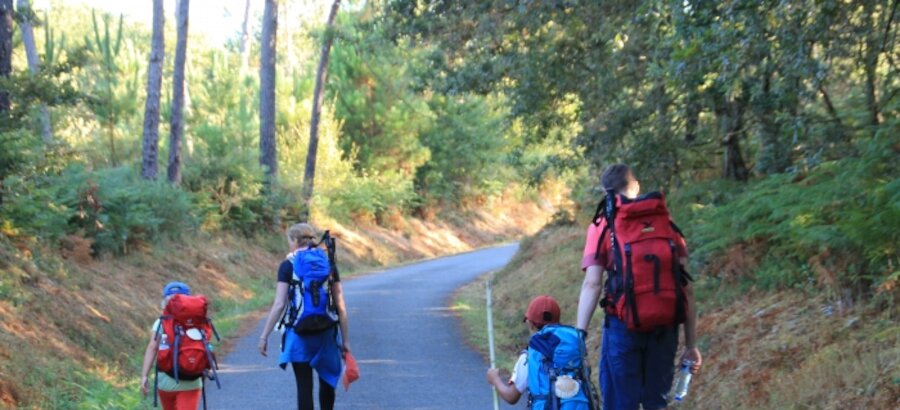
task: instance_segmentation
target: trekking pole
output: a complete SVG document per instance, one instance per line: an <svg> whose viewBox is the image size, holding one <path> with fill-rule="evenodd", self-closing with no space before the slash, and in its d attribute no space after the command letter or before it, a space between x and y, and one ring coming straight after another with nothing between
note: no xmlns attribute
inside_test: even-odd
<svg viewBox="0 0 900 410"><path fill-rule="evenodd" d="M495 368L495 352L493 328L492 313L492 296L491 279L489 278L486 282L486 300L487 322L489 349L490 367ZM499 410L499 404L498 393L496 389L492 387L493 397L493 406L494 410Z"/></svg>

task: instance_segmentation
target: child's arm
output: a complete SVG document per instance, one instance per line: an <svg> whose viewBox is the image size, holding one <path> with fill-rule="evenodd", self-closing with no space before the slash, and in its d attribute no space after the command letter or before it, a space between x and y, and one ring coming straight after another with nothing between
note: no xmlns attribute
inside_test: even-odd
<svg viewBox="0 0 900 410"><path fill-rule="evenodd" d="M521 394L514 385L505 383L501 380L499 368L492 368L487 371L487 378L488 382L495 387L499 395L503 400L511 404L516 404L520 398Z"/></svg>
<svg viewBox="0 0 900 410"><path fill-rule="evenodd" d="M142 394L146 396L149 390L148 379L150 371L156 358L159 346L159 341L157 338L157 334L155 331L151 336L146 349L141 371L141 378L140 387Z"/></svg>

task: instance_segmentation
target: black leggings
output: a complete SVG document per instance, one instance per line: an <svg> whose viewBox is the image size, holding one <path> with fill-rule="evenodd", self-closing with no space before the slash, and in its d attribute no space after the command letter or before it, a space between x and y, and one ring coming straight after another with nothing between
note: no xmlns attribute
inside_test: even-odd
<svg viewBox="0 0 900 410"><path fill-rule="evenodd" d="M313 397L313 370L309 363L292 363L292 367L295 375L297 392L298 410L314 410ZM319 376L319 400L320 410L333 410L335 399L335 389L332 387Z"/></svg>

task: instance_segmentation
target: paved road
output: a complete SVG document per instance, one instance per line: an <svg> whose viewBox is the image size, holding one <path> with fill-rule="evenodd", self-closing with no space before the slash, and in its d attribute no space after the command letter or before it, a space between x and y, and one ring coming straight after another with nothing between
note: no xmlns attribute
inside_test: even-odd
<svg viewBox="0 0 900 410"><path fill-rule="evenodd" d="M351 343L360 367L361 379L353 384L347 394L339 387L335 409L448 409L492 409L492 393L484 378L487 366L481 356L464 344L460 323L448 309L452 292L486 272L498 269L507 263L516 251L518 245L508 245L409 265L344 281L345 299L349 311ZM291 370L283 371L277 366L277 353L265 359L257 353L255 345L264 323L260 324L237 343L233 352L222 360L220 373L223 390L208 389L209 409L290 409L296 406L296 394ZM270 340L270 352L278 352L277 336L273 335Z"/></svg>

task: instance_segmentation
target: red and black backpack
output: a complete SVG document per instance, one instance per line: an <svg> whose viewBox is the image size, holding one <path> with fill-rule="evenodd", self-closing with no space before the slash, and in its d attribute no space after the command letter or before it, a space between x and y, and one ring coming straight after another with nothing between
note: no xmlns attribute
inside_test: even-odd
<svg viewBox="0 0 900 410"><path fill-rule="evenodd" d="M630 331L651 331L663 326L670 326L682 323L686 320L686 301L683 281L689 278L680 263L678 255L678 244L683 238L683 234L672 221L662 193L654 192L632 199L609 192L599 205L593 223L598 226L605 221L605 226L599 237L597 248L598 258L603 250L603 242L608 239L610 246L609 251L615 265L606 283L605 294L600 303L607 313L622 320Z"/></svg>
<svg viewBox="0 0 900 410"><path fill-rule="evenodd" d="M208 299L202 295L193 295L175 294L167 303L159 320L159 325L156 330L156 339L159 343L156 367L157 373L161 371L174 378L177 382L183 380L194 380L206 376L216 381L217 386L221 388L217 375L217 363L210 347L210 340L214 335L218 341L219 336L208 316ZM157 388L158 373L154 388Z"/></svg>

